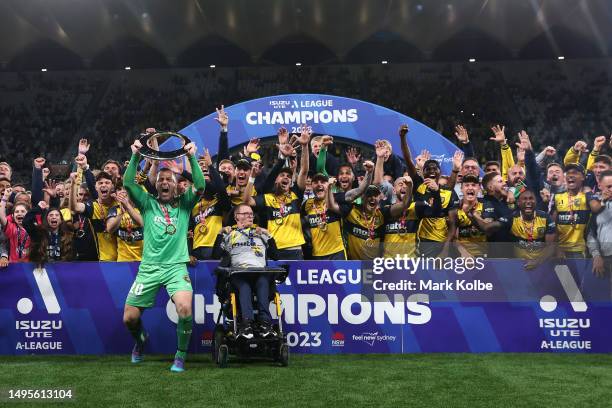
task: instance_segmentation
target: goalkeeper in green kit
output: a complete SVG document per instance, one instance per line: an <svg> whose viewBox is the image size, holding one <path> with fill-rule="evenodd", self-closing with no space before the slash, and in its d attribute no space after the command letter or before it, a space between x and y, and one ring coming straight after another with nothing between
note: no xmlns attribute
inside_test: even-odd
<svg viewBox="0 0 612 408"><path fill-rule="evenodd" d="M177 333L177 350L171 372L182 372L192 331L192 288L187 268L189 259L187 235L191 211L198 199L198 194L190 188L178 197L176 193L177 182L174 173L168 169L162 169L157 173L156 189L158 193L157 198L146 192L134 181L140 156L141 142L137 140L131 145L132 157L124 175L124 186L132 200L141 212L144 222L144 247L138 273L126 299L123 320L136 342L132 352L132 363L140 363L143 358L143 351L147 336L142 325L141 316L145 309L153 306L158 290L164 286L175 305L178 316ZM194 189L199 193L205 189L205 179L195 157L196 147L192 142L184 146L191 165Z"/></svg>

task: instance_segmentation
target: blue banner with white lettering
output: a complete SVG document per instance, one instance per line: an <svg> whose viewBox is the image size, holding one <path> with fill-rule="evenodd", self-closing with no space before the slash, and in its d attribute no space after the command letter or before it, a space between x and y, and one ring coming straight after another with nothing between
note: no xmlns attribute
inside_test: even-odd
<svg viewBox="0 0 612 408"><path fill-rule="evenodd" d="M450 174L453 154L458 148L440 134L427 126L403 114L381 106L356 99L320 94L288 94L255 99L239 103L225 108L229 118L229 147L247 143L252 138L262 138L275 135L280 127L284 127L291 133L299 133L299 129L302 124L309 125L314 133L335 136L372 145L378 139L386 139L390 141L394 152L401 156L398 132L399 127L403 124L409 125L408 144L415 158L423 149L429 150L433 158L440 161L443 174ZM190 138L200 149L206 146L213 155L218 151L218 142L219 126L215 119L217 113L212 113L192 123L179 131ZM176 148L172 140L169 144Z"/></svg>
<svg viewBox="0 0 612 408"><path fill-rule="evenodd" d="M331 354L339 353L496 352L591 352L606 353L612 351L612 304L610 300L610 277L600 278L593 275L589 260L570 260L562 264L546 264L533 271L525 271L520 260L485 260L466 268L453 264L428 265L424 262L407 265L340 261L291 262L288 280L279 286L282 299L282 318L292 352ZM138 263L54 263L36 271L31 264L12 264L0 273L0 354L106 354L129 353L134 342L122 323L124 301L138 269ZM189 270L194 291L193 311L194 329L190 350L196 353L209 352L215 322L220 309L219 301L214 293L213 262L202 262ZM177 317L174 306L162 287L154 307L144 313L143 322L150 336L149 353L173 353L176 346L175 324Z"/></svg>

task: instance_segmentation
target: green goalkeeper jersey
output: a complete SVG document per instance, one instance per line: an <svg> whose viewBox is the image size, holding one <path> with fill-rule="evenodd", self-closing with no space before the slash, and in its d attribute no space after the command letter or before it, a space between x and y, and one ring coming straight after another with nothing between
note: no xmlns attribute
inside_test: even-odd
<svg viewBox="0 0 612 408"><path fill-rule="evenodd" d="M187 236L191 212L198 199L198 195L190 188L178 197L171 203L162 204L152 195L143 190L134 180L136 174L139 155L132 155L129 165L124 175L124 185L130 197L141 212L144 224L144 244L141 263L146 264L166 264L185 263L189 261L188 243ZM195 157L189 157L193 174L193 181L196 191L203 191L205 186L204 177ZM174 234L167 234L167 226L171 222L176 230Z"/></svg>

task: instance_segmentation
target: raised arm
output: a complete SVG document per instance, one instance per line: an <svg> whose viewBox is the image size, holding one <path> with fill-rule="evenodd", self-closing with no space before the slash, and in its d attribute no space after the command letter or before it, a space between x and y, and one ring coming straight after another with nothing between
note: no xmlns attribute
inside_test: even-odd
<svg viewBox="0 0 612 408"><path fill-rule="evenodd" d="M568 151L564 157L563 164L566 165L573 163L579 163L581 154L588 152L588 146L586 142L582 141L577 141Z"/></svg>
<svg viewBox="0 0 612 408"><path fill-rule="evenodd" d="M329 176L326 166L327 160L327 154L328 148L333 142L333 138L327 135L323 135L321 139L321 145L320 149L319 154L316 161L316 173L321 173L325 175L325 176Z"/></svg>
<svg viewBox="0 0 612 408"><path fill-rule="evenodd" d="M188 161L191 163L193 183L193 188L186 190L180 197L183 206L191 211L199 199L200 195L205 191L206 184L204 176L196 158L197 148L195 144L192 142L182 147L187 153Z"/></svg>
<svg viewBox="0 0 612 408"><path fill-rule="evenodd" d="M42 170L46 161L43 157L39 157L35 159L34 158L32 175L31 196L31 202L36 203L43 200L43 192L44 184Z"/></svg>
<svg viewBox="0 0 612 408"><path fill-rule="evenodd" d="M371 184L381 185L383 180L384 172L384 156L386 152L387 148L386 144L381 140L377 140L375 143L376 160L374 172L373 183Z"/></svg>
<svg viewBox="0 0 612 408"><path fill-rule="evenodd" d="M398 201L390 207L390 213L393 218L397 218L401 216L404 211L408 208L412 199L412 179L409 177L403 177L405 182L407 186L406 188L406 192L403 197L401 201Z"/></svg>
<svg viewBox="0 0 612 408"><path fill-rule="evenodd" d="M374 171L374 164L370 161L366 161L363 163L366 173L363 179L356 188L350 190L345 193L345 201L352 202L362 195L364 193L368 186L372 184L373 177Z"/></svg>
<svg viewBox="0 0 612 408"><path fill-rule="evenodd" d="M276 146L279 151L279 158L265 177L264 181L260 184L261 188L257 188L258 193L268 192L272 190L274 186L274 183L281 169L286 166L286 158L291 156L294 154L295 150L291 144L289 144L289 134L285 128L280 128L277 133L278 137L278 142Z"/></svg>
<svg viewBox="0 0 612 408"><path fill-rule="evenodd" d="M600 154L602 149L605 145L606 141L606 136L597 136L594 140L593 148L590 153L588 157L587 162L586 169L592 171L595 161L596 157Z"/></svg>
<svg viewBox="0 0 612 408"><path fill-rule="evenodd" d="M411 157L411 153L409 148L407 142L406 136L409 130L407 125L402 125L399 130L400 141L403 157L407 167L407 171L410 177L414 180L418 176L417 170Z"/></svg>
<svg viewBox="0 0 612 408"><path fill-rule="evenodd" d="M3 229L7 224L6 204L7 204L9 198L12 192L12 188L9 187L4 190L2 198L0 200L0 225L1 225Z"/></svg>
<svg viewBox="0 0 612 408"><path fill-rule="evenodd" d="M525 131L522 131L518 134L520 142L516 145L524 151L525 157L525 164L526 180L528 187L534 191L539 192L541 189L541 172L540 168L537 164L529 136ZM539 194L536 194L536 199L538 203L541 203L542 199Z"/></svg>
<svg viewBox="0 0 612 408"><path fill-rule="evenodd" d="M360 153L358 148L356 147L351 147L353 146L347 148L345 152L346 157L346 161L349 163L354 172L357 168L358 163L361 159L361 153Z"/></svg>
<svg viewBox="0 0 612 408"><path fill-rule="evenodd" d="M89 167L88 163L87 158L84 154L80 154L75 158L75 162L80 170L81 169L90 195L93 200L97 199L98 197L95 187L96 182L93 173Z"/></svg>
<svg viewBox="0 0 612 408"><path fill-rule="evenodd" d="M340 208L338 204L335 199L334 195L332 191L333 189L333 185L335 185L336 181L335 177L330 177L327 186L325 193L326 204L328 209L333 212L337 214L341 214Z"/></svg>
<svg viewBox="0 0 612 408"><path fill-rule="evenodd" d="M301 146L300 170L297 179L297 185L300 190L303 191L305 190L306 184L309 168L309 145L310 139L312 132L310 128L304 123L302 126L300 137L296 140Z"/></svg>
<svg viewBox="0 0 612 408"><path fill-rule="evenodd" d="M77 173L71 173L70 178L72 182L69 193L69 207L72 212L83 213L85 210L85 204L77 202L78 190L80 186L77 182Z"/></svg>
<svg viewBox="0 0 612 408"><path fill-rule="evenodd" d="M206 186L207 190L214 194L227 194L226 192L225 185L219 173L214 166L208 149L204 149L204 155L200 157L200 159L207 170L210 178L210 182Z"/></svg>
<svg viewBox="0 0 612 408"><path fill-rule="evenodd" d="M507 174L509 169L515 164L513 154L511 149L507 142L505 134L505 126L494 125L491 129L494 135L494 136L489 139L496 142L500 145L501 165L501 175L504 182L507 180Z"/></svg>
<svg viewBox="0 0 612 408"><path fill-rule="evenodd" d="M243 202L252 207L254 207L256 204L254 197L252 195L253 188L254 182L254 178L251 176L252 170L251 168L251 174L250 172L248 182L243 192L242 199Z"/></svg>
<svg viewBox="0 0 612 408"><path fill-rule="evenodd" d="M556 149L552 146L546 146L536 157L536 161L539 167L546 167L547 163L556 155Z"/></svg>
<svg viewBox="0 0 612 408"><path fill-rule="evenodd" d="M228 134L228 128L229 118L227 114L224 109L224 105L221 105L220 109L216 108L217 116L215 119L220 126L220 132L218 146L217 163L221 162L222 160L229 159Z"/></svg>
<svg viewBox="0 0 612 408"><path fill-rule="evenodd" d="M464 157L464 152L457 150L453 156L452 166L452 170L447 187L448 190L453 190L456 184L457 178L460 171L462 162Z"/></svg>
<svg viewBox="0 0 612 408"><path fill-rule="evenodd" d="M135 181L135 175L136 177L138 163L140 159L140 150L142 147L141 143L137 138L131 146L132 155L128 166L125 171L123 180L124 186L130 197L137 207L143 208L147 195L147 193L141 189L139 185Z"/></svg>
<svg viewBox="0 0 612 408"><path fill-rule="evenodd" d="M49 207L59 207L59 200L56 196L56 184L53 180L49 180L44 182L43 195L43 200L49 204Z"/></svg>
<svg viewBox="0 0 612 408"><path fill-rule="evenodd" d="M475 153L473 147L473 146L469 140L469 135L466 128L460 124L455 127L455 135L460 143L458 145L464 154L464 157L475 157Z"/></svg>

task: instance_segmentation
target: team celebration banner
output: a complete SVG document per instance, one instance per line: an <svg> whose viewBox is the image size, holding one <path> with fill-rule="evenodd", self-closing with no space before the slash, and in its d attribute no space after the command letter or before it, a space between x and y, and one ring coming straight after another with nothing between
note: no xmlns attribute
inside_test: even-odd
<svg viewBox="0 0 612 408"><path fill-rule="evenodd" d="M415 158L424 148L430 151L433 158L441 162L443 174L450 174L452 157L457 147L436 131L417 121L403 114L381 106L356 99L320 94L288 94L255 99L224 107L229 117L229 147L246 143L252 138L276 137L279 128L284 127L291 133L299 133L302 124L307 124L315 134L325 134L344 139L351 143L360 142L373 146L377 139L387 139L391 142L394 152L401 156L398 129L403 124L408 124L410 131L408 137L408 144ZM218 151L219 124L215 121L216 113L211 113L180 130L200 147L204 146L214 153ZM167 147L176 148L175 141L169 141Z"/></svg>
<svg viewBox="0 0 612 408"><path fill-rule="evenodd" d="M612 303L610 299L610 279L594 277L589 260L570 260L561 264L548 263L532 271L526 271L521 260L485 260L439 263L429 263L426 258L378 259L369 263L354 261L309 261L289 263L290 274L286 282L278 287L282 297L284 327L292 352L329 354L340 353L495 352L591 352L606 353L612 351ZM55 263L36 270L31 264L12 264L0 272L0 353L5 355L18 354L106 354L129 353L134 343L122 323L124 301L138 269L138 263ZM196 353L208 353L220 304L214 293L214 262L201 262L189 271L194 290L193 312L194 330L190 350ZM154 353L173 353L176 346L175 322L177 318L174 306L162 288L154 308L145 312L143 320L150 337L147 351Z"/></svg>

